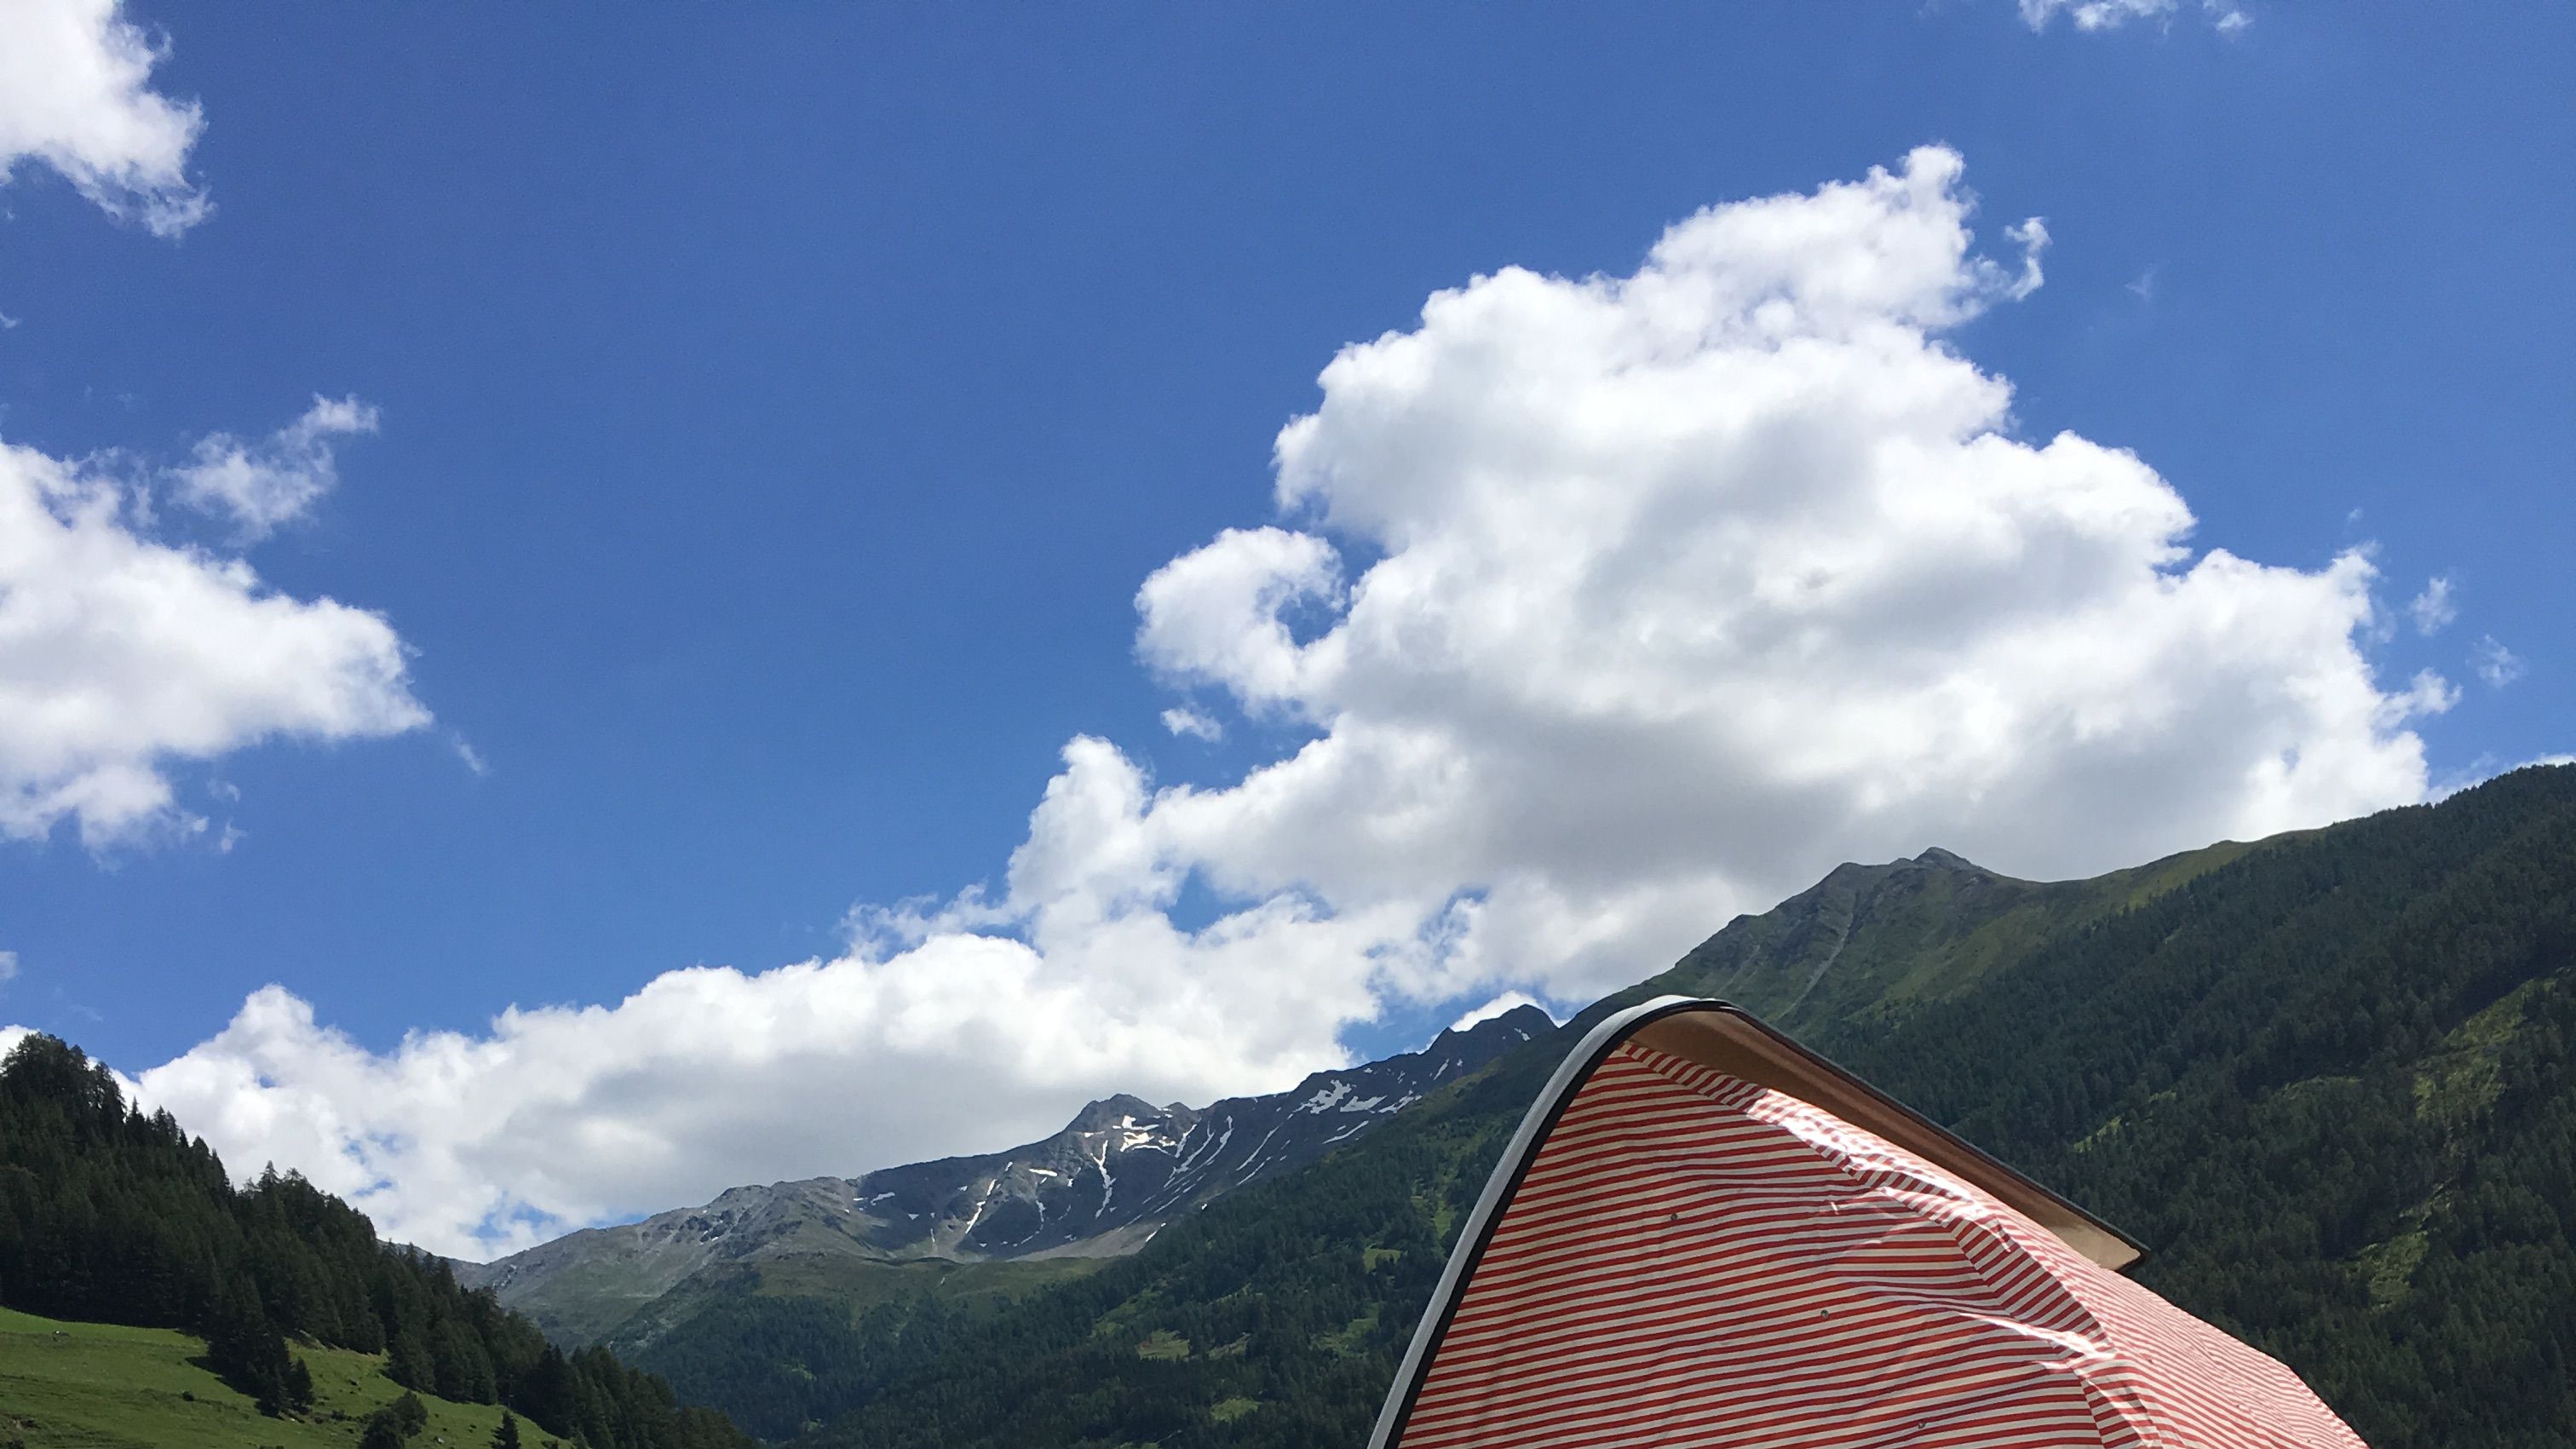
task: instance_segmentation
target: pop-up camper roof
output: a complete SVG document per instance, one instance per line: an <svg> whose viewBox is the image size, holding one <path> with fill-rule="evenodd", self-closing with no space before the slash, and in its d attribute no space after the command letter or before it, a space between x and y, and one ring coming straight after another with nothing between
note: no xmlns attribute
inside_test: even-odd
<svg viewBox="0 0 2576 1449"><path fill-rule="evenodd" d="M1468 1221L1379 1418L1370 1449L2093 1449L2362 1449L2361 1441L2285 1367L2120 1276L2144 1250L2113 1228L1724 1002L1667 998L1624 1011L1590 1032L1531 1108Z"/></svg>

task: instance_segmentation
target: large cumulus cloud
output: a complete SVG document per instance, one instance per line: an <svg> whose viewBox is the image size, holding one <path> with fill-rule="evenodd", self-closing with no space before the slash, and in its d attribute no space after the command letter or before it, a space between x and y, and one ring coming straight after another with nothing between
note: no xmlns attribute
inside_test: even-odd
<svg viewBox="0 0 2576 1449"><path fill-rule="evenodd" d="M2224 836L2262 835L2421 797L2426 762L2404 719L2450 698L2437 679L2385 691L2360 647L2374 574L2359 552L2309 571L2192 549L2186 501L2141 458L2074 435L2027 438L2013 425L2010 385L1960 354L1950 331L2038 282L2035 225L2014 265L1979 257L1957 155L1934 147L1854 184L1713 208L1671 228L1633 275L1566 279L1508 270L1430 299L1416 328L1345 349L1322 374L1323 405L1279 435L1276 495L1287 526L1232 532L1154 574L1140 594L1145 658L1177 678L1312 724L1313 742L1233 785L1165 792L1143 818L1161 848L1245 895L1299 887L1340 908L1389 903L1465 916L1440 985L1509 979L1576 995L1630 979L1731 911L1764 904L1847 857L1881 858L1939 842L2020 874L2085 874ZM1293 610L1330 617L1292 638ZM1344 581L1343 549L1373 560Z"/></svg>
<svg viewBox="0 0 2576 1449"><path fill-rule="evenodd" d="M1195 1099L1278 1085L1341 1056L1341 1032L1398 1004L1469 1003L1515 989L1571 1000L1649 973L1734 912L1763 906L1845 858L1884 858L1939 843L2028 876L2083 874L2206 842L2314 824L2425 796L2425 752L2406 720L2456 697L2437 677L2384 684L2370 661L2373 568L2358 552L2306 570L2195 548L2188 504L2144 459L2072 434L2033 438L2014 423L2010 385L1963 354L1962 327L2040 285L2041 226L1996 227L1981 251L1958 155L1933 147L1848 184L1713 207L1670 228L1632 273L1567 279L1508 269L1431 297L1412 327L1344 348L1321 373L1321 404L1278 436L1275 519L1230 531L1153 573L1139 592L1139 656L1188 699L1193 734L1219 735L1227 713L1289 728L1301 744L1235 778L1160 783L1110 741L1074 740L997 889L860 914L848 954L752 975L703 968L665 974L616 1007L512 1011L485 1033L426 1035L376 1054L336 1036L282 991L255 996L230 1029L142 1082L244 1163L275 1156L356 1194L396 1233L451 1251L507 1246L564 1224L698 1198L730 1183L996 1146L1057 1125L1083 1097L1119 1089ZM1193 881L1220 905L1205 926L1175 920Z"/></svg>

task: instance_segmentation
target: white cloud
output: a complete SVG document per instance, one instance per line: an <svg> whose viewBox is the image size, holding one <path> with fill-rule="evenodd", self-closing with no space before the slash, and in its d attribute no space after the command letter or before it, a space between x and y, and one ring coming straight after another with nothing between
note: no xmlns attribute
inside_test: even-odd
<svg viewBox="0 0 2576 1449"><path fill-rule="evenodd" d="M1167 730L1176 736L1192 737L1208 742L1220 741L1224 734L1222 723L1210 716L1190 706L1178 706L1162 711L1161 721Z"/></svg>
<svg viewBox="0 0 2576 1449"><path fill-rule="evenodd" d="M13 980L19 975L20 969L19 957L15 951L0 950L0 983L5 983Z"/></svg>
<svg viewBox="0 0 2576 1449"><path fill-rule="evenodd" d="M1420 993L1521 982L1570 999L1641 975L1715 922L1803 885L1842 858L1889 858L1937 841L2022 874L2088 873L2222 836L2262 834L2421 796L2423 747L2401 720L2447 701L2440 680L2383 693L2355 637L2371 615L2372 566L2357 552L2311 572L2187 549L2190 509L2142 460L2071 435L2025 441L2010 430L2010 388L1947 346L1942 330L2026 289L2028 276L1975 255L1957 156L1934 148L1856 184L1714 208L1671 229L1635 276L1557 279L1510 269L1430 299L1418 328L1346 348L1323 373L1324 404L1280 434L1278 500L1312 528L1230 532L1145 585L1142 651L1163 670L1313 723L1317 739L1235 785L1163 792L1139 822L1168 855L1246 897L1299 888L1338 908L1384 907L1450 926ZM1265 600L1334 598L1330 625L1296 643ZM1341 583L1336 536L1378 561Z"/></svg>
<svg viewBox="0 0 2576 1449"><path fill-rule="evenodd" d="M2018 277L2004 289L2003 295L2012 300L2020 300L2035 292L2043 283L2044 279L2039 260L2051 239L2042 218L2034 216L2004 229L2005 237L2023 249L2023 264Z"/></svg>
<svg viewBox="0 0 2576 1449"><path fill-rule="evenodd" d="M2135 20L2168 24L2178 11L2190 8L2181 0L2018 0L2020 16L2032 30L2045 30L2060 13L2068 16L2079 31L2115 30ZM2251 24L2251 17L2230 0L2201 0L2196 9L2222 34L2234 36Z"/></svg>
<svg viewBox="0 0 2576 1449"><path fill-rule="evenodd" d="M2501 688L2521 678L2527 670L2525 662L2490 634L2481 638L2471 651L2471 667L2478 677L2491 687Z"/></svg>
<svg viewBox="0 0 2576 1449"><path fill-rule="evenodd" d="M37 160L66 176L83 195L120 219L137 220L157 234L173 237L210 214L211 202L186 175L188 155L204 124L197 104L174 102L150 89L150 73L161 56L153 38L122 15L118 0L13 0L7 7L8 44L0 47L0 183L24 160Z"/></svg>
<svg viewBox="0 0 2576 1449"><path fill-rule="evenodd" d="M1276 440L1277 524L1233 530L1161 567L1139 589L1139 654L1158 675L1303 729L1305 744L1235 780L1158 784L1110 741L1073 740L997 890L858 912L848 954L752 975L700 968L664 974L618 1006L510 1012L484 1034L426 1034L374 1053L332 1033L284 991L259 993L228 1030L143 1081L243 1168L273 1156L358 1199L395 1234L448 1250L509 1246L541 1228L701 1199L728 1184L999 1147L1057 1126L1083 1098L1126 1089L1166 1100L1276 1087L1339 1057L1342 1031L1386 1011L1523 995L1573 1001L1646 976L1737 912L1763 907L1844 859L1887 859L1939 843L2016 875L2084 875L2207 842L2317 824L2426 795L2424 748L2405 723L2458 697L2435 674L2383 690L2365 653L2375 573L2358 551L2308 571L2190 547L2190 508L2141 458L2070 434L2032 440L2013 428L2010 385L1962 356L1948 330L2037 285L2035 227L2011 265L1978 255L1958 156L1929 148L1860 181L1711 208L1670 228L1633 275L1556 278L1511 268L1430 297L1416 326L1344 348L1321 373L1322 402ZM1170 914L1195 878L1232 912L1192 931Z"/></svg>
<svg viewBox="0 0 2576 1449"><path fill-rule="evenodd" d="M2456 706L2463 696L2460 689L2435 671L2427 669L2416 672L2406 689L2383 697L2379 720L2383 727L2393 729L2410 719L2443 713Z"/></svg>
<svg viewBox="0 0 2576 1449"><path fill-rule="evenodd" d="M1525 992L1515 990L1505 992L1464 1013L1451 1024L1449 1030L1463 1032L1483 1022L1497 1018L1522 1007L1537 1007L1543 1011L1547 1010L1545 1004Z"/></svg>
<svg viewBox="0 0 2576 1449"><path fill-rule="evenodd" d="M255 993L224 1032L140 1078L141 1095L209 1137L238 1172L291 1163L368 1211L389 1236L464 1256L500 1252L618 1212L698 1200L731 1183L863 1168L1026 1140L1058 1129L1081 1100L1115 1090L1202 1101L1236 1090L1288 1088L1306 1071L1340 1059L1335 1032L1372 1011L1369 949L1401 926L1363 913L1337 919L1293 899L1266 900L1193 934L1166 919L1177 879L1117 839L1148 793L1132 766L1100 741L1076 740L1010 869L1024 940L966 930L952 917L921 920L845 955L750 975L709 967L667 972L615 1007L513 1009L482 1034L422 1033L378 1054L317 1023L309 1005L278 987Z"/></svg>
<svg viewBox="0 0 2576 1449"><path fill-rule="evenodd" d="M139 498L116 480L81 463L0 442L0 837L40 838L69 818L93 849L204 828L205 820L177 806L165 766L173 761L210 759L268 739L338 740L402 732L429 719L408 688L403 644L383 618L329 599L298 600L267 589L247 562L150 537Z"/></svg>
<svg viewBox="0 0 2576 1449"><path fill-rule="evenodd" d="M2454 583L2446 576L2435 576L2428 581L2425 587L2406 607L2418 634L2429 637L2457 619L2457 605L2452 596Z"/></svg>
<svg viewBox="0 0 2576 1449"><path fill-rule="evenodd" d="M1329 543L1308 534L1268 527L1227 531L1213 543L1163 567L1148 579L1136 598L1141 617L1140 650L1148 660L1178 679L1206 681L1226 686L1251 707L1266 707L1298 695L1301 652L1284 615L1291 605L1340 603L1337 558Z"/></svg>
<svg viewBox="0 0 2576 1449"><path fill-rule="evenodd" d="M377 431L378 409L353 397L335 400L316 395L308 411L263 439L246 442L228 433L212 434L195 444L192 461L170 472L178 500L205 513L229 516L247 541L261 538L301 515L338 482L333 438Z"/></svg>

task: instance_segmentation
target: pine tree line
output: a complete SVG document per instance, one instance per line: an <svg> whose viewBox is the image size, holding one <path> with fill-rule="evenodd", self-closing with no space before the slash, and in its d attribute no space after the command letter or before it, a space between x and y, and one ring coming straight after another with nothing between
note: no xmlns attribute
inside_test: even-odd
<svg viewBox="0 0 2576 1449"><path fill-rule="evenodd" d="M502 1309L490 1293L463 1290L443 1260L379 1241L365 1215L296 1175L269 1172L236 1190L216 1154L163 1111L147 1116L127 1102L109 1069L53 1036L29 1035L0 1064L0 1304L52 1317L180 1329L205 1336L211 1365L274 1414L298 1414L310 1406L313 1386L289 1339L387 1355L387 1375L409 1388L460 1402L500 1403L550 1433L596 1449L749 1449L753 1442L715 1411L677 1407L668 1386L597 1348L565 1356L526 1319Z"/></svg>

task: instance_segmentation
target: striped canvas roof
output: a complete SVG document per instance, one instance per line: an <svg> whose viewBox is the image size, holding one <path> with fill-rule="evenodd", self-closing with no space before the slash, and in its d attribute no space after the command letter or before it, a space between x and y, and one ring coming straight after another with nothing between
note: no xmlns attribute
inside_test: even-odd
<svg viewBox="0 0 2576 1449"><path fill-rule="evenodd" d="M1716 1003L1666 1003L1633 1011L1596 1032L1533 1111L1466 1233L1381 1419L1372 1449L1652 1449L1757 1445L1780 1449L2055 1449L2059 1446L2152 1446L2156 1449L2360 1449L2361 1442L2286 1368L2105 1267L2137 1256L2117 1235L1895 1106L1840 1115L1751 1077L1779 1072L1711 1065L1710 1033L1677 1033L1682 1016L1737 1012ZM1875 1116L1910 1149L1849 1119ZM2041 1225L2035 1211L2075 1223L2063 1233Z"/></svg>

